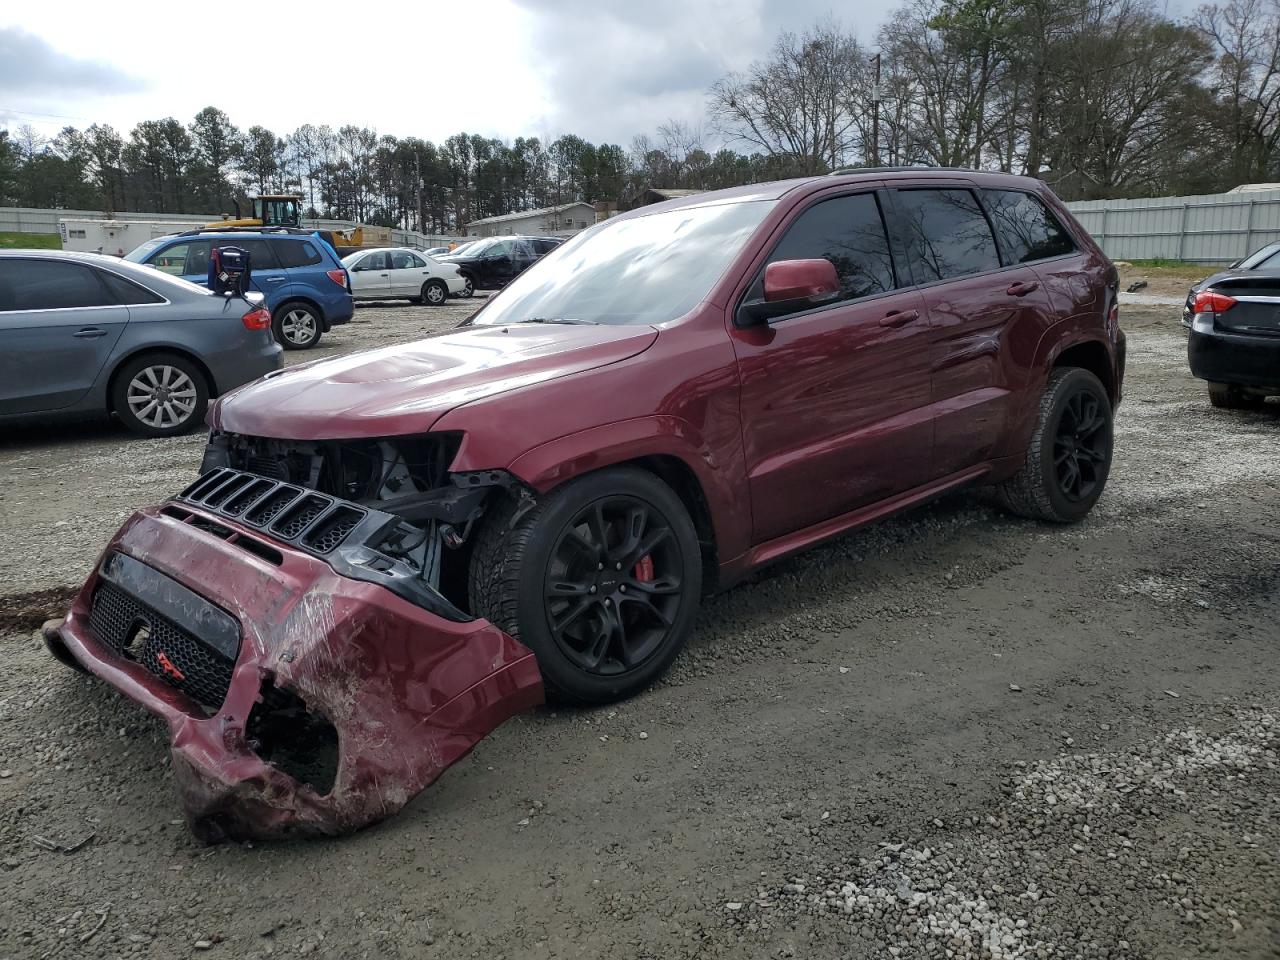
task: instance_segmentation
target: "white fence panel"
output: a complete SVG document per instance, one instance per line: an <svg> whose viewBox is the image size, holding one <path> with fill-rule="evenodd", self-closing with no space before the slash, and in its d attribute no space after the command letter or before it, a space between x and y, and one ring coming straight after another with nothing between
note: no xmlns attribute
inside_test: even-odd
<svg viewBox="0 0 1280 960"><path fill-rule="evenodd" d="M1077 201L1065 204L1113 260L1174 259L1215 265L1231 263L1267 243L1280 240L1280 190L1222 194L1118 200Z"/></svg>

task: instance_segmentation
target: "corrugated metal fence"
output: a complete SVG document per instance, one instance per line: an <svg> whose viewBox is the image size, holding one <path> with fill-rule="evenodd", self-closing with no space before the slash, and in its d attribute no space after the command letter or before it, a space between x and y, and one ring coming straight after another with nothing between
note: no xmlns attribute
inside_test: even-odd
<svg viewBox="0 0 1280 960"><path fill-rule="evenodd" d="M1268 242L1280 240L1280 190L1220 194L1141 199L1078 201L1065 204L1112 259L1126 260L1163 258L1210 264L1229 264Z"/></svg>
<svg viewBox="0 0 1280 960"><path fill-rule="evenodd" d="M65 218L99 220L108 218L102 211L34 208L0 206L0 232L16 232L53 234L58 232L58 221ZM220 214L167 214L140 212L116 212L109 218L121 221L155 221L175 223L175 229L188 229L191 225L211 222L221 219ZM391 231L392 243L396 245L429 247L447 245L454 237L427 235L413 231L396 229ZM304 219L304 225L311 229L346 230L356 225L352 221Z"/></svg>

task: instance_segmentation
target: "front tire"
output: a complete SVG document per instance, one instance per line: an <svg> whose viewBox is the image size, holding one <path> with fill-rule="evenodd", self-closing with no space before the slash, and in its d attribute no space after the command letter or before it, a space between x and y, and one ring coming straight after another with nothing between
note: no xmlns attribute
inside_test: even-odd
<svg viewBox="0 0 1280 960"><path fill-rule="evenodd" d="M1261 408L1265 403L1265 398L1256 394L1252 394L1233 384L1218 383L1210 382L1208 386L1208 392L1211 405L1216 408L1239 410L1255 410Z"/></svg>
<svg viewBox="0 0 1280 960"><path fill-rule="evenodd" d="M462 274L465 281L465 286L456 296L460 298L467 299L473 297L475 290L474 280L470 275Z"/></svg>
<svg viewBox="0 0 1280 960"><path fill-rule="evenodd" d="M273 333L277 341L287 350L297 350L314 348L321 340L321 321L315 309L302 301L289 301L279 306L273 316Z"/></svg>
<svg viewBox="0 0 1280 960"><path fill-rule="evenodd" d="M189 431L203 422L209 398L209 386L202 371L193 362L182 356L166 353L153 353L134 358L119 370L112 383L112 409L130 430L144 436L157 438L175 436Z"/></svg>
<svg viewBox="0 0 1280 960"><path fill-rule="evenodd" d="M449 294L446 284L439 280L428 280L422 287L421 301L431 306L441 306L447 301Z"/></svg>
<svg viewBox="0 0 1280 960"><path fill-rule="evenodd" d="M472 554L469 589L473 610L528 646L536 655L549 697L580 704L602 704L632 696L656 681L670 666L691 633L701 594L701 556L696 532L686 509L671 488L649 472L633 468L614 468L587 475L551 493L522 515L513 500L488 513Z"/></svg>
<svg viewBox="0 0 1280 960"><path fill-rule="evenodd" d="M1059 523L1076 522L1088 514L1101 495L1109 475L1113 449L1112 407L1107 392L1097 377L1086 369L1065 367L1052 370L1039 405L1037 420L1022 468L1016 475L998 486L998 496L1006 509L1024 517Z"/></svg>

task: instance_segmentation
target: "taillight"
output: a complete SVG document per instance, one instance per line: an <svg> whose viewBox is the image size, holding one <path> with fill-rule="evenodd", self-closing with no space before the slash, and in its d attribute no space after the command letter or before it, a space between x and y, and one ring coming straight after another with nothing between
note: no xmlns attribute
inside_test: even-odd
<svg viewBox="0 0 1280 960"><path fill-rule="evenodd" d="M345 269L335 269L327 271L327 276L334 282L345 289L347 288L347 274Z"/></svg>
<svg viewBox="0 0 1280 960"><path fill-rule="evenodd" d="M242 322L245 328L249 330L264 330L270 328L272 320L270 312L264 308L257 308L242 316Z"/></svg>
<svg viewBox="0 0 1280 960"><path fill-rule="evenodd" d="M1212 291L1201 291L1196 294L1193 309L1195 313L1223 313L1235 306L1238 300L1226 295Z"/></svg>

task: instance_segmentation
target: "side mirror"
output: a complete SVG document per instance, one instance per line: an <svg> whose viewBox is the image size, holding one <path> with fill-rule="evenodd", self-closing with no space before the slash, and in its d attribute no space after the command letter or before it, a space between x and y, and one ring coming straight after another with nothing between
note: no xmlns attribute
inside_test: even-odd
<svg viewBox="0 0 1280 960"><path fill-rule="evenodd" d="M815 307L835 300L840 294L840 281L834 265L826 259L778 260L766 267L763 279L763 298L744 302L738 310L737 321L738 326L750 326L766 323L775 318Z"/></svg>

